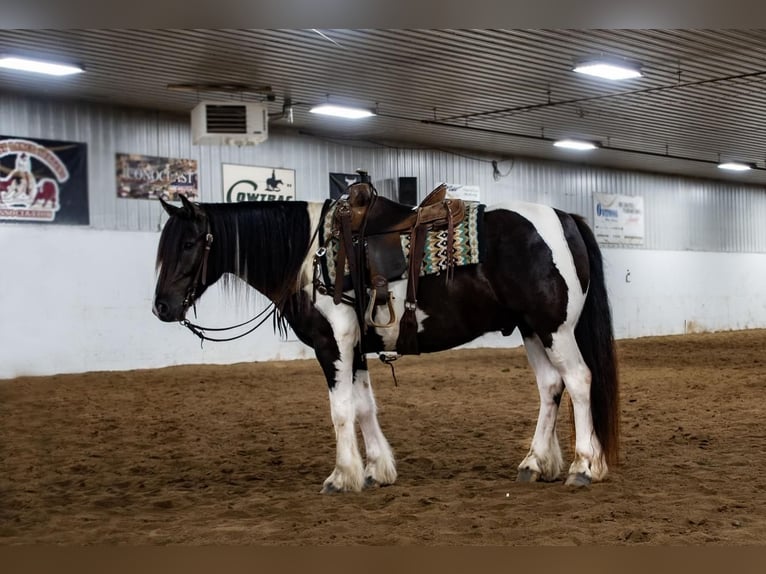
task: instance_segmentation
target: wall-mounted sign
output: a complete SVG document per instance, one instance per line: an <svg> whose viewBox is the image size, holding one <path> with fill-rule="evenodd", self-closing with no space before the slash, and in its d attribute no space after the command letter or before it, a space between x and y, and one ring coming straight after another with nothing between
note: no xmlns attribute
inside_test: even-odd
<svg viewBox="0 0 766 574"><path fill-rule="evenodd" d="M643 198L639 196L629 196L598 193L593 193L594 207L594 231L596 238L600 243L609 244L621 244L644 245L644 213Z"/></svg>
<svg viewBox="0 0 766 574"><path fill-rule="evenodd" d="M88 225L89 221L87 166L87 145L82 143L36 139L23 139L10 136L0 136L0 220Z"/></svg>
<svg viewBox="0 0 766 574"><path fill-rule="evenodd" d="M190 199L196 199L198 195L198 182L197 161L193 160L117 153L116 161L117 195L122 198L176 200L179 193Z"/></svg>
<svg viewBox="0 0 766 574"><path fill-rule="evenodd" d="M447 197L455 199L460 199L466 201L480 202L480 190L479 186L473 185L452 184L446 183L447 189Z"/></svg>
<svg viewBox="0 0 766 574"><path fill-rule="evenodd" d="M223 174L223 201L228 202L257 201L278 201L295 200L295 170L289 169L229 164L222 164Z"/></svg>
<svg viewBox="0 0 766 574"><path fill-rule="evenodd" d="M347 188L351 185L362 181L362 176L358 173L329 173L329 195L330 199L336 200L346 193Z"/></svg>

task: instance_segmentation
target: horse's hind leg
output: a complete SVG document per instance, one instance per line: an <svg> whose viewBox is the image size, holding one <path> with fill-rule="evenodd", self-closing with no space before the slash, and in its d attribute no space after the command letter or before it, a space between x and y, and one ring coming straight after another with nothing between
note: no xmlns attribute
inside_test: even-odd
<svg viewBox="0 0 766 574"><path fill-rule="evenodd" d="M389 444L380 427L377 416L377 408L368 371L360 368L355 371L353 389L356 414L362 433L365 446L366 464L364 474L366 487L392 484L396 481L397 474L393 455Z"/></svg>
<svg viewBox="0 0 766 574"><path fill-rule="evenodd" d="M575 428L575 457L569 469L566 483L570 485L585 485L604 479L608 471L600 441L597 437L594 430L590 400L591 373L585 363L575 339L573 328L562 326L552 337L552 346L547 351L548 356L561 375L572 402Z"/></svg>
<svg viewBox="0 0 766 574"><path fill-rule="evenodd" d="M564 465L562 456L556 433L556 423L559 405L564 388L564 383L559 372L551 362L542 343L537 335L532 335L523 339L529 363L535 372L540 398L540 407L538 419L530 450L518 468L517 482L533 482L539 480L552 481L557 479Z"/></svg>

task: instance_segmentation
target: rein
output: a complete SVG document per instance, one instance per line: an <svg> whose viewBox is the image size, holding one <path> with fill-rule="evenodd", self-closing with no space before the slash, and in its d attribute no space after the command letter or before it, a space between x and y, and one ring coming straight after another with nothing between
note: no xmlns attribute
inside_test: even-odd
<svg viewBox="0 0 766 574"><path fill-rule="evenodd" d="M276 303L272 303L254 317L240 324L227 327L216 328L210 327L204 327L193 323L187 319L183 319L180 323L201 339L201 345L203 341L223 342L229 342L243 337L251 333L261 326L265 321L275 313L276 309ZM233 330L251 323L261 317L261 316L268 311L268 313L261 321L247 331L238 335L226 338L214 338L206 335L204 331L210 331L221 332Z"/></svg>

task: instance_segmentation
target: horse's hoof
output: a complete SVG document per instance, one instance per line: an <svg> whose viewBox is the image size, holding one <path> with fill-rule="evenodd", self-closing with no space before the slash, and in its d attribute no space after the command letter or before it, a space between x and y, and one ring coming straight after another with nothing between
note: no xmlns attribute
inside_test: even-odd
<svg viewBox="0 0 766 574"><path fill-rule="evenodd" d="M322 494L336 494L342 492L341 490L332 483L326 483L325 485L324 483L322 490L319 492Z"/></svg>
<svg viewBox="0 0 766 574"><path fill-rule="evenodd" d="M592 482L591 478L584 473L578 473L574 474L570 474L567 479L565 483L568 486L574 486L579 487L586 486L590 486Z"/></svg>
<svg viewBox="0 0 766 574"><path fill-rule="evenodd" d="M364 489L377 488L381 486L381 483L375 479L371 476L367 476L365 479L364 484Z"/></svg>
<svg viewBox="0 0 766 574"><path fill-rule="evenodd" d="M537 482L540 477L540 473L529 468L524 468L519 470L517 475L516 482L528 483Z"/></svg>

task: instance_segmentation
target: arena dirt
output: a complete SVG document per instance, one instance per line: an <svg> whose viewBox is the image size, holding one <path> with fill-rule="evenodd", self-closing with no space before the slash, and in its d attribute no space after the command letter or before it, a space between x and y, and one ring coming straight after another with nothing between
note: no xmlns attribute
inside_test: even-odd
<svg viewBox="0 0 766 574"><path fill-rule="evenodd" d="M539 407L536 386L522 350L464 350L402 359L396 364L399 387L394 387L388 367L372 359L371 368L383 428L397 455L399 478L395 485L352 494L319 495L320 486L334 464L334 438L324 380L315 360L92 373L0 381L0 544L39 543L67 544L454 545L656 545L763 544L766 540L766 437L763 402L766 390L766 330L625 340L618 343L622 390L622 461L606 482L576 490L561 483L515 484L516 467L528 449ZM568 408L560 413L559 434L567 461L570 457Z"/></svg>

